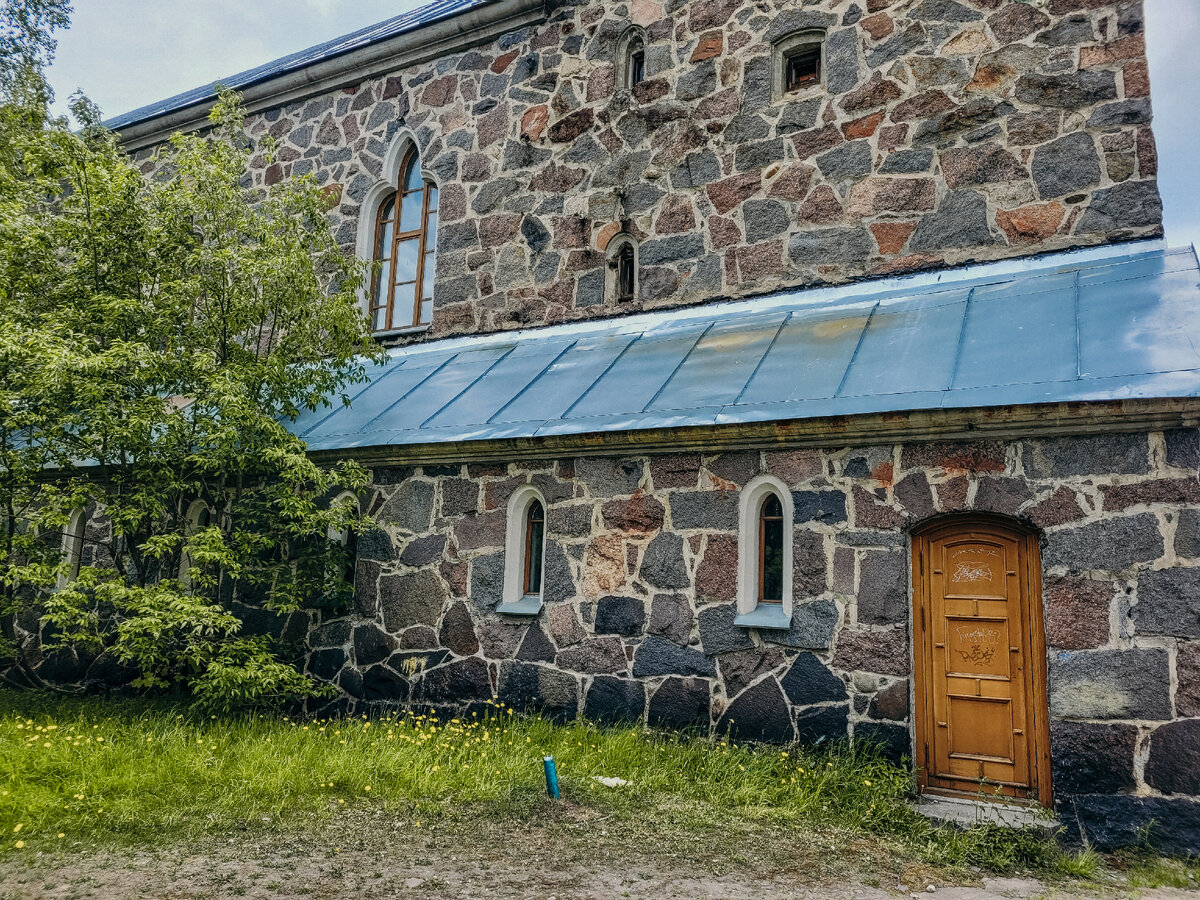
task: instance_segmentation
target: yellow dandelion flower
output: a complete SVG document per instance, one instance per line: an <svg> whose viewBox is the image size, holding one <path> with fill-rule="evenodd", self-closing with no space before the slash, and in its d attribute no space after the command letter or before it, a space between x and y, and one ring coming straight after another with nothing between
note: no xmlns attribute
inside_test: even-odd
<svg viewBox="0 0 1200 900"><path fill-rule="evenodd" d="M23 823L19 823L14 826L13 831L15 833L20 832L23 827Z"/></svg>
<svg viewBox="0 0 1200 900"><path fill-rule="evenodd" d="M65 838L65 833L59 832L56 836L60 839Z"/></svg>
<svg viewBox="0 0 1200 900"><path fill-rule="evenodd" d="M25 846L25 842L22 840L17 840L14 845L15 848L20 849Z"/></svg>

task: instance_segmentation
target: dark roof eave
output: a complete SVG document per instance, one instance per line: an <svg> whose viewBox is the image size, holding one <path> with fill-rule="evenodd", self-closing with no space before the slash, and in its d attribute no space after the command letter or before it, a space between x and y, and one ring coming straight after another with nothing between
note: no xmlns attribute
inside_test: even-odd
<svg viewBox="0 0 1200 900"><path fill-rule="evenodd" d="M280 106L452 53L466 48L487 43L504 34L545 19L547 0L492 0L477 6L412 28L346 52L329 55L238 83L238 75L227 80L241 92L247 111L255 112ZM120 135L123 147L130 152L161 144L174 132L185 132L204 127L215 100L215 92L206 92L200 100L190 99L195 92L180 95L181 105L159 111L160 104L146 108L146 117L136 118L138 111L115 118L110 126Z"/></svg>

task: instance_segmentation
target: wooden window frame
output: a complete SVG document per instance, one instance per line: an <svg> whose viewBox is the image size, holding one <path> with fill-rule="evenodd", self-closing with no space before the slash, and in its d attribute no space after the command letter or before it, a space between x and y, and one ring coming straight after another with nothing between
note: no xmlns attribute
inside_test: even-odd
<svg viewBox="0 0 1200 900"><path fill-rule="evenodd" d="M756 603L763 604L782 605L783 601L783 573L780 574L781 586L781 594L779 599L765 598L766 569L766 533L768 521L778 521L781 525L781 536L783 531L782 525L784 521L783 505L782 500L772 491L765 494L759 504L758 517L758 551ZM773 498L779 506L780 512L778 516L768 516L766 511L767 505ZM782 568L782 558L783 546L780 547L781 558L780 563Z"/></svg>
<svg viewBox="0 0 1200 900"><path fill-rule="evenodd" d="M772 90L776 101L813 91L823 86L826 71L825 46L826 34L818 29L806 29L788 35L775 42L772 53ZM791 74L795 61L802 57L815 57L815 71L802 78L793 80Z"/></svg>
<svg viewBox="0 0 1200 900"><path fill-rule="evenodd" d="M822 53L819 43L818 44L801 45L784 54L783 88L785 93L791 93L803 90L821 83L822 75ZM795 64L801 57L815 57L815 70L809 74L799 77L793 78L793 68Z"/></svg>
<svg viewBox="0 0 1200 900"><path fill-rule="evenodd" d="M542 525L542 537L539 542L544 539L545 521L545 514L544 507L540 500L535 499L529 505L525 513L524 549L522 559L522 597L541 597L544 578L544 554L539 553L538 566L538 585L536 590L531 590L531 585L533 570L534 528L535 522ZM535 511L540 512L540 518L535 520Z"/></svg>
<svg viewBox="0 0 1200 900"><path fill-rule="evenodd" d="M426 261L429 249L430 231L430 204L431 188L436 189L436 185L422 176L420 225L417 229L404 232L399 230L405 193L404 187L405 177L412 165L420 175L420 160L415 145L407 150L400 165L395 190L384 196L377 209L373 241L373 261L378 262L385 257L381 252L381 234L384 223L383 213L390 201L394 200L392 216L394 227L387 257L391 262L386 301L379 304L379 279L382 273L377 273L372 281L367 305L373 333L380 333L430 324L421 321L421 307L424 300L423 291ZM416 238L419 244L411 314L407 323L397 324L395 320L396 265L400 243ZM384 326L375 328L375 316L379 309L386 309ZM437 235L433 235L435 249Z"/></svg>

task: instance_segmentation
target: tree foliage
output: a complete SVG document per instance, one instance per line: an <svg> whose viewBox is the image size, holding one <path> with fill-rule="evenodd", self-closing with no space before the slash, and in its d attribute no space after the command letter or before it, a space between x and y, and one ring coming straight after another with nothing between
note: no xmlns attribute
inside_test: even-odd
<svg viewBox="0 0 1200 900"><path fill-rule="evenodd" d="M362 526L357 507L328 498L364 486L366 473L351 462L320 468L286 422L341 395L376 354L357 297L363 265L340 251L327 224L327 198L309 175L255 192L244 178L252 153L272 154L269 138L256 144L246 135L238 95L223 93L203 134L176 135L152 156L131 160L85 98L72 98L77 129L45 116L47 90L27 88L54 47L47 35L67 7L47 0L8 3L0 20L0 44L19 77L0 84L0 423L0 601L10 656L27 681L42 685L37 663L57 646L90 659L116 660L150 688L182 688L209 705L270 702L311 694L317 687L288 661L297 650L242 627L248 614L263 622L307 606L341 604L348 597L345 550L333 536ZM76 510L86 511L83 532L69 532Z"/></svg>

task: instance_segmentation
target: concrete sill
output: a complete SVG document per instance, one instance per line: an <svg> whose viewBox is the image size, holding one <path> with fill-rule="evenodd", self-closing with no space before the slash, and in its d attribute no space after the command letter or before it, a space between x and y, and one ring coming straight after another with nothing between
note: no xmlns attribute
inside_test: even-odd
<svg viewBox="0 0 1200 900"><path fill-rule="evenodd" d="M515 601L500 604L495 609L496 614L512 616L535 616L539 614L543 606L540 596L527 596Z"/></svg>
<svg viewBox="0 0 1200 900"><path fill-rule="evenodd" d="M398 337L406 336L428 332L431 328L431 324L424 324L373 332L372 337L377 340L385 340Z"/></svg>
<svg viewBox="0 0 1200 900"><path fill-rule="evenodd" d="M780 605L760 605L751 611L737 615L734 620L734 625L749 628L788 630L791 626L791 618Z"/></svg>

